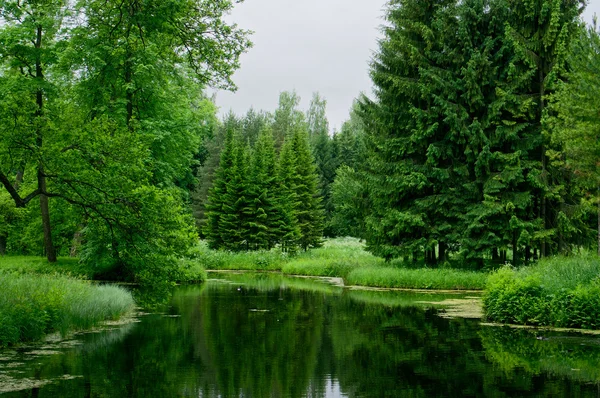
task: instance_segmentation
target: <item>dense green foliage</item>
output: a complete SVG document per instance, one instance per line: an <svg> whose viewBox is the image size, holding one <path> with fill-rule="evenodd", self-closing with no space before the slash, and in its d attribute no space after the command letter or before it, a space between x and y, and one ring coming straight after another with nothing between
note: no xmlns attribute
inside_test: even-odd
<svg viewBox="0 0 600 398"><path fill-rule="evenodd" d="M402 257L431 264L450 262L479 269L489 262L501 263L508 260L517 264L591 242L586 212L576 211L582 193L573 187L568 173L549 160L549 148L551 133L543 122L549 115L545 98L555 90L559 77L564 76L569 44L575 37L581 1L507 1L503 0L435 1L398 0L390 3L387 13L385 35L372 66L371 75L376 88L374 99L362 98L359 111L363 121L367 145L366 160L355 178L361 183L352 185L354 191L366 190L367 205L358 205L366 222L365 235L370 250L384 258ZM346 205L341 211L352 216L352 208Z"/></svg>
<svg viewBox="0 0 600 398"><path fill-rule="evenodd" d="M178 260L195 241L196 233L186 202L195 183L193 172L203 154L201 143L216 125L216 106L201 93L207 85L224 88L234 87L229 77L238 66L239 57L250 45L246 32L223 19L235 2L157 1L41 1L0 1L0 206L0 253L46 255L52 263L58 255L78 255L82 261L104 268L111 267L119 278L148 282L170 280ZM40 201L39 211L32 207L34 198Z"/></svg>
<svg viewBox="0 0 600 398"><path fill-rule="evenodd" d="M285 139L277 162L272 130L265 126L260 132L253 149L250 145L245 146L233 128L227 131L224 147L220 155L220 161L215 173L212 187L209 191L205 207L206 225L203 232L212 248L236 251L251 250L268 250L278 244L284 251L293 252L319 246L323 232L323 212L317 187L318 178L306 131L301 127L296 127Z"/></svg>
<svg viewBox="0 0 600 398"><path fill-rule="evenodd" d="M124 289L116 286L93 285L64 276L24 275L2 272L0 276L0 320L0 347L22 342L38 340L48 333L59 331L64 334L68 331L89 328L107 320L114 320L133 310L134 303L131 294Z"/></svg>
<svg viewBox="0 0 600 398"><path fill-rule="evenodd" d="M493 321L505 323L595 329L600 328L600 259L590 254L576 257L557 257L545 259L533 266L516 270L509 267L502 268L489 277L484 298L484 306L486 317Z"/></svg>

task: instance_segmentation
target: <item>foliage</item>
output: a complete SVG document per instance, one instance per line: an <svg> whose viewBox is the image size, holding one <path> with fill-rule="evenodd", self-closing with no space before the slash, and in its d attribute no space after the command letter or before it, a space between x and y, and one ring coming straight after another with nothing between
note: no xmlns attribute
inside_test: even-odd
<svg viewBox="0 0 600 398"><path fill-rule="evenodd" d="M580 328L600 328L600 315L598 311L600 304L600 260L590 254L576 257L559 257L542 260L536 265L518 270L509 267L505 267L492 274L488 281L484 298L485 315L491 320L504 323Z"/></svg>
<svg viewBox="0 0 600 398"><path fill-rule="evenodd" d="M385 34L372 64L371 75L375 88L375 99L361 97L359 110L366 133L367 158L359 172L368 200L364 213L368 250L385 258L403 257L433 265L446 263L451 258L469 268L480 269L488 262L502 263L509 248L516 264L563 249L568 245L579 242L585 234L580 225L585 213L571 214L565 210L579 201L580 192L572 189L560 170L547 160L548 136L541 119L547 114L545 102L564 72L567 46L574 34L581 2L487 0L441 1L398 0L390 2L387 10Z"/></svg>
<svg viewBox="0 0 600 398"><path fill-rule="evenodd" d="M0 297L0 347L27 341L40 340L45 334L55 331L59 331L64 334L68 331L89 328L107 320L114 320L133 310L134 303L131 294L124 289L116 286L98 286L63 276L29 276L1 272L0 287L3 293Z"/></svg>
<svg viewBox="0 0 600 398"><path fill-rule="evenodd" d="M80 250L84 261L99 262L105 267L113 267L118 277L151 283L176 276L177 258L182 257L193 240L192 220L185 206L194 183L194 171L202 157L201 144L203 137L211 135L216 123L216 106L201 93L208 84L222 88L234 88L230 76L239 65L238 58L250 45L247 32L226 21L225 16L233 7L233 1L213 2L115 1L83 0L68 4L58 1L36 2L2 2L0 28L2 60L0 70L0 181L17 208L25 208L32 199L39 197L44 235L44 250L52 262L56 248L64 254ZM7 238L13 252L40 253L39 240L26 246L16 232Z"/></svg>

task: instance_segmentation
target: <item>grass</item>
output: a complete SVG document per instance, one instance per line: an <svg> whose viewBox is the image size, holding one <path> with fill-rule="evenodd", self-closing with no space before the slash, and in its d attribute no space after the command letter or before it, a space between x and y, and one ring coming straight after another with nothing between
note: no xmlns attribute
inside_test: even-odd
<svg viewBox="0 0 600 398"><path fill-rule="evenodd" d="M92 285L91 283L60 275L32 275L2 272L0 278L0 347L41 339L45 334L57 331L64 333L71 330L81 330L95 326L104 321L117 319L133 309L134 302L130 293L121 287L104 285Z"/></svg>
<svg viewBox="0 0 600 398"><path fill-rule="evenodd" d="M346 278L348 284L355 285L378 287L393 288L427 289L444 290L480 290L484 288L486 283L487 277L487 273L450 269L415 269L380 267L363 267L352 270Z"/></svg>
<svg viewBox="0 0 600 398"><path fill-rule="evenodd" d="M87 266L79 263L77 258L62 257L55 263L49 263L45 257L23 256L0 256L0 271L24 274L60 274L87 279L92 279L98 270L94 270Z"/></svg>
<svg viewBox="0 0 600 398"><path fill-rule="evenodd" d="M484 297L484 310L487 318L495 322L560 327L591 329L600 329L600 258L591 254L585 253L576 257L558 257L545 259L530 267L519 269L505 267L492 274L489 279Z"/></svg>
<svg viewBox="0 0 600 398"><path fill-rule="evenodd" d="M374 287L394 288L441 289L449 290L453 289L472 290L483 289L488 273L466 271L451 269L403 268L401 263L393 262L388 263L366 251L362 242L354 238L327 239L322 247L300 253L295 256L289 256L277 250L258 252L236 253L210 250L203 241L197 248L194 256L207 270L227 270L280 271L284 274L291 275L337 277L343 278L346 284Z"/></svg>

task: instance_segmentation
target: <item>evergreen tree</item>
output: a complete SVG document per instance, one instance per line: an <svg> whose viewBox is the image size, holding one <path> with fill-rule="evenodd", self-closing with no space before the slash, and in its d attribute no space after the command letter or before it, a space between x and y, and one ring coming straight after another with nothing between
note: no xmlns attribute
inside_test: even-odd
<svg viewBox="0 0 600 398"><path fill-rule="evenodd" d="M229 184L232 179L232 175L235 159L236 143L234 139L235 133L233 129L228 129L226 132L224 148L220 156L220 161L215 173L215 177L212 186L209 191L206 206L205 205L206 222L203 232L211 248L216 249L224 247L226 243L222 235L222 228L221 223L226 211L224 207Z"/></svg>
<svg viewBox="0 0 600 398"><path fill-rule="evenodd" d="M279 242L283 251L292 253L298 250L301 234L296 209L301 206L297 192L298 178L296 168L296 157L293 146L293 140L289 139L284 142L280 153L277 172L278 176L277 202L277 207L280 217L278 229L280 232L280 237Z"/></svg>
<svg viewBox="0 0 600 398"><path fill-rule="evenodd" d="M198 168L196 174L196 185L191 195L191 208L200 236L204 238L205 228L207 221L207 206L209 194L214 182L216 172L220 162L221 154L227 140L228 131L234 134L242 134L242 124L238 117L230 111L217 126L211 135L205 137L202 146L202 151L206 152L205 159Z"/></svg>
<svg viewBox="0 0 600 398"><path fill-rule="evenodd" d="M567 177L573 182L564 193L571 194L579 192L580 201L562 208L569 221L574 227L561 231L562 235L572 239L572 234L576 234L575 243L579 246L583 245L587 246L592 242L590 229L585 221L593 205L597 205L596 240L597 249L600 256L600 165L598 161L600 157L600 101L598 95L600 91L600 35L594 22L594 27L580 26L579 34L573 42L568 62L570 71L551 100L550 106L555 116L547 119L552 132L552 143L561 147L560 151L555 151L549 154L553 164L559 164L564 170Z"/></svg>
<svg viewBox="0 0 600 398"><path fill-rule="evenodd" d="M277 198L278 186L277 181L275 149L271 130L265 126L261 131L254 149L251 163L249 194L249 206L251 210L249 241L251 249L271 249L279 239L279 229L281 218L277 204Z"/></svg>
<svg viewBox="0 0 600 398"><path fill-rule="evenodd" d="M319 93L314 93L307 115L307 125L311 149L314 156L317 173L319 177L318 184L318 189L322 199L326 225L328 225L333 211L333 205L331 199L331 186L335 177L335 171L338 167L336 153L335 143L329 135L329 125L326 116L326 100L320 97ZM333 231L327 231L329 236Z"/></svg>
<svg viewBox="0 0 600 398"><path fill-rule="evenodd" d="M532 169L540 169L529 174L530 183L537 186L534 192L535 198L530 209L531 215L536 217L538 226L529 240L540 247L541 256L546 256L559 249L562 238L559 233L561 229L560 222L568 219L561 210L565 205L563 195L565 188L564 176L560 167L556 170L549 161L548 150L560 149L550 147L550 134L541 122L548 115L547 98L554 90L563 72L570 43L576 30L578 18L585 5L585 0L507 0L511 15L506 24L506 38L514 57L511 61L511 70L506 87L506 97L512 104L510 119L514 125L512 129L526 130L530 136L536 138L530 160L540 165L534 165Z"/></svg>
<svg viewBox="0 0 600 398"><path fill-rule="evenodd" d="M249 161L250 157L249 152L249 147L245 146L234 136L233 143L233 163L230 167L229 178L226 185L226 190L223 196L222 215L219 222L219 233L223 243L223 248L234 251L248 250L250 248L251 234L251 224L253 221L253 213L250 201Z"/></svg>
<svg viewBox="0 0 600 398"><path fill-rule="evenodd" d="M300 231L300 236L299 245L305 250L311 247L319 247L322 241L324 225L324 216L322 206L322 199L319 194L318 189L318 176L314 160L310 148L308 137L306 130L298 128L294 133L292 140L292 149L295 155L295 177L296 181L295 190L297 201L297 205L295 209L295 214L297 218Z"/></svg>

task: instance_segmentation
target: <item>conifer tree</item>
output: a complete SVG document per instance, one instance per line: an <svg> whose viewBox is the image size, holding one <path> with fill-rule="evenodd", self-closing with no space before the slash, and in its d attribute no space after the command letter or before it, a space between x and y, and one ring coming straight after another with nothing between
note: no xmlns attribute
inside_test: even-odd
<svg viewBox="0 0 600 398"><path fill-rule="evenodd" d="M296 191L298 183L296 168L296 158L293 146L293 140L288 138L283 144L279 158L277 173L278 177L277 202L277 208L280 216L278 230L280 234L279 242L283 252L297 252L301 235L296 210L300 205Z"/></svg>
<svg viewBox="0 0 600 398"><path fill-rule="evenodd" d="M206 206L205 205L206 222L203 232L211 248L216 249L224 247L225 242L221 233L221 222L224 215L224 205L229 184L232 178L232 171L235 160L235 144L234 137L235 133L233 129L227 129L225 137L225 142L223 150L221 153L219 165L216 170L212 187L209 191Z"/></svg>
<svg viewBox="0 0 600 398"><path fill-rule="evenodd" d="M233 163L230 169L229 179L227 182L225 195L223 197L222 214L219 225L219 233L223 241L223 247L229 250L236 251L248 250L250 247L251 233L251 223L253 219L252 209L250 205L249 164L249 147L243 145L235 136L233 142L234 146L233 153Z"/></svg>
<svg viewBox="0 0 600 398"><path fill-rule="evenodd" d="M250 249L271 249L279 239L279 227L281 219L277 203L277 188L276 161L273 137L270 129L265 127L260 132L253 152L251 165L249 195L249 204L251 216L249 239Z"/></svg>
<svg viewBox="0 0 600 398"><path fill-rule="evenodd" d="M311 247L319 247L321 244L324 226L324 215L322 205L322 200L318 190L318 176L314 160L310 148L308 137L306 130L298 128L294 133L292 140L292 148L295 155L295 177L296 181L295 192L297 196L297 205L295 211L300 231L300 238L299 242L302 249L306 250Z"/></svg>
<svg viewBox="0 0 600 398"><path fill-rule="evenodd" d="M331 185L335 177L335 172L338 166L336 152L335 143L329 135L329 125L326 116L326 100L320 97L319 93L314 93L307 114L307 122L309 139L312 152L314 156L317 174L318 174L318 189L322 199L326 225L329 224L333 210L333 205L331 199ZM327 233L331 234L332 230Z"/></svg>

